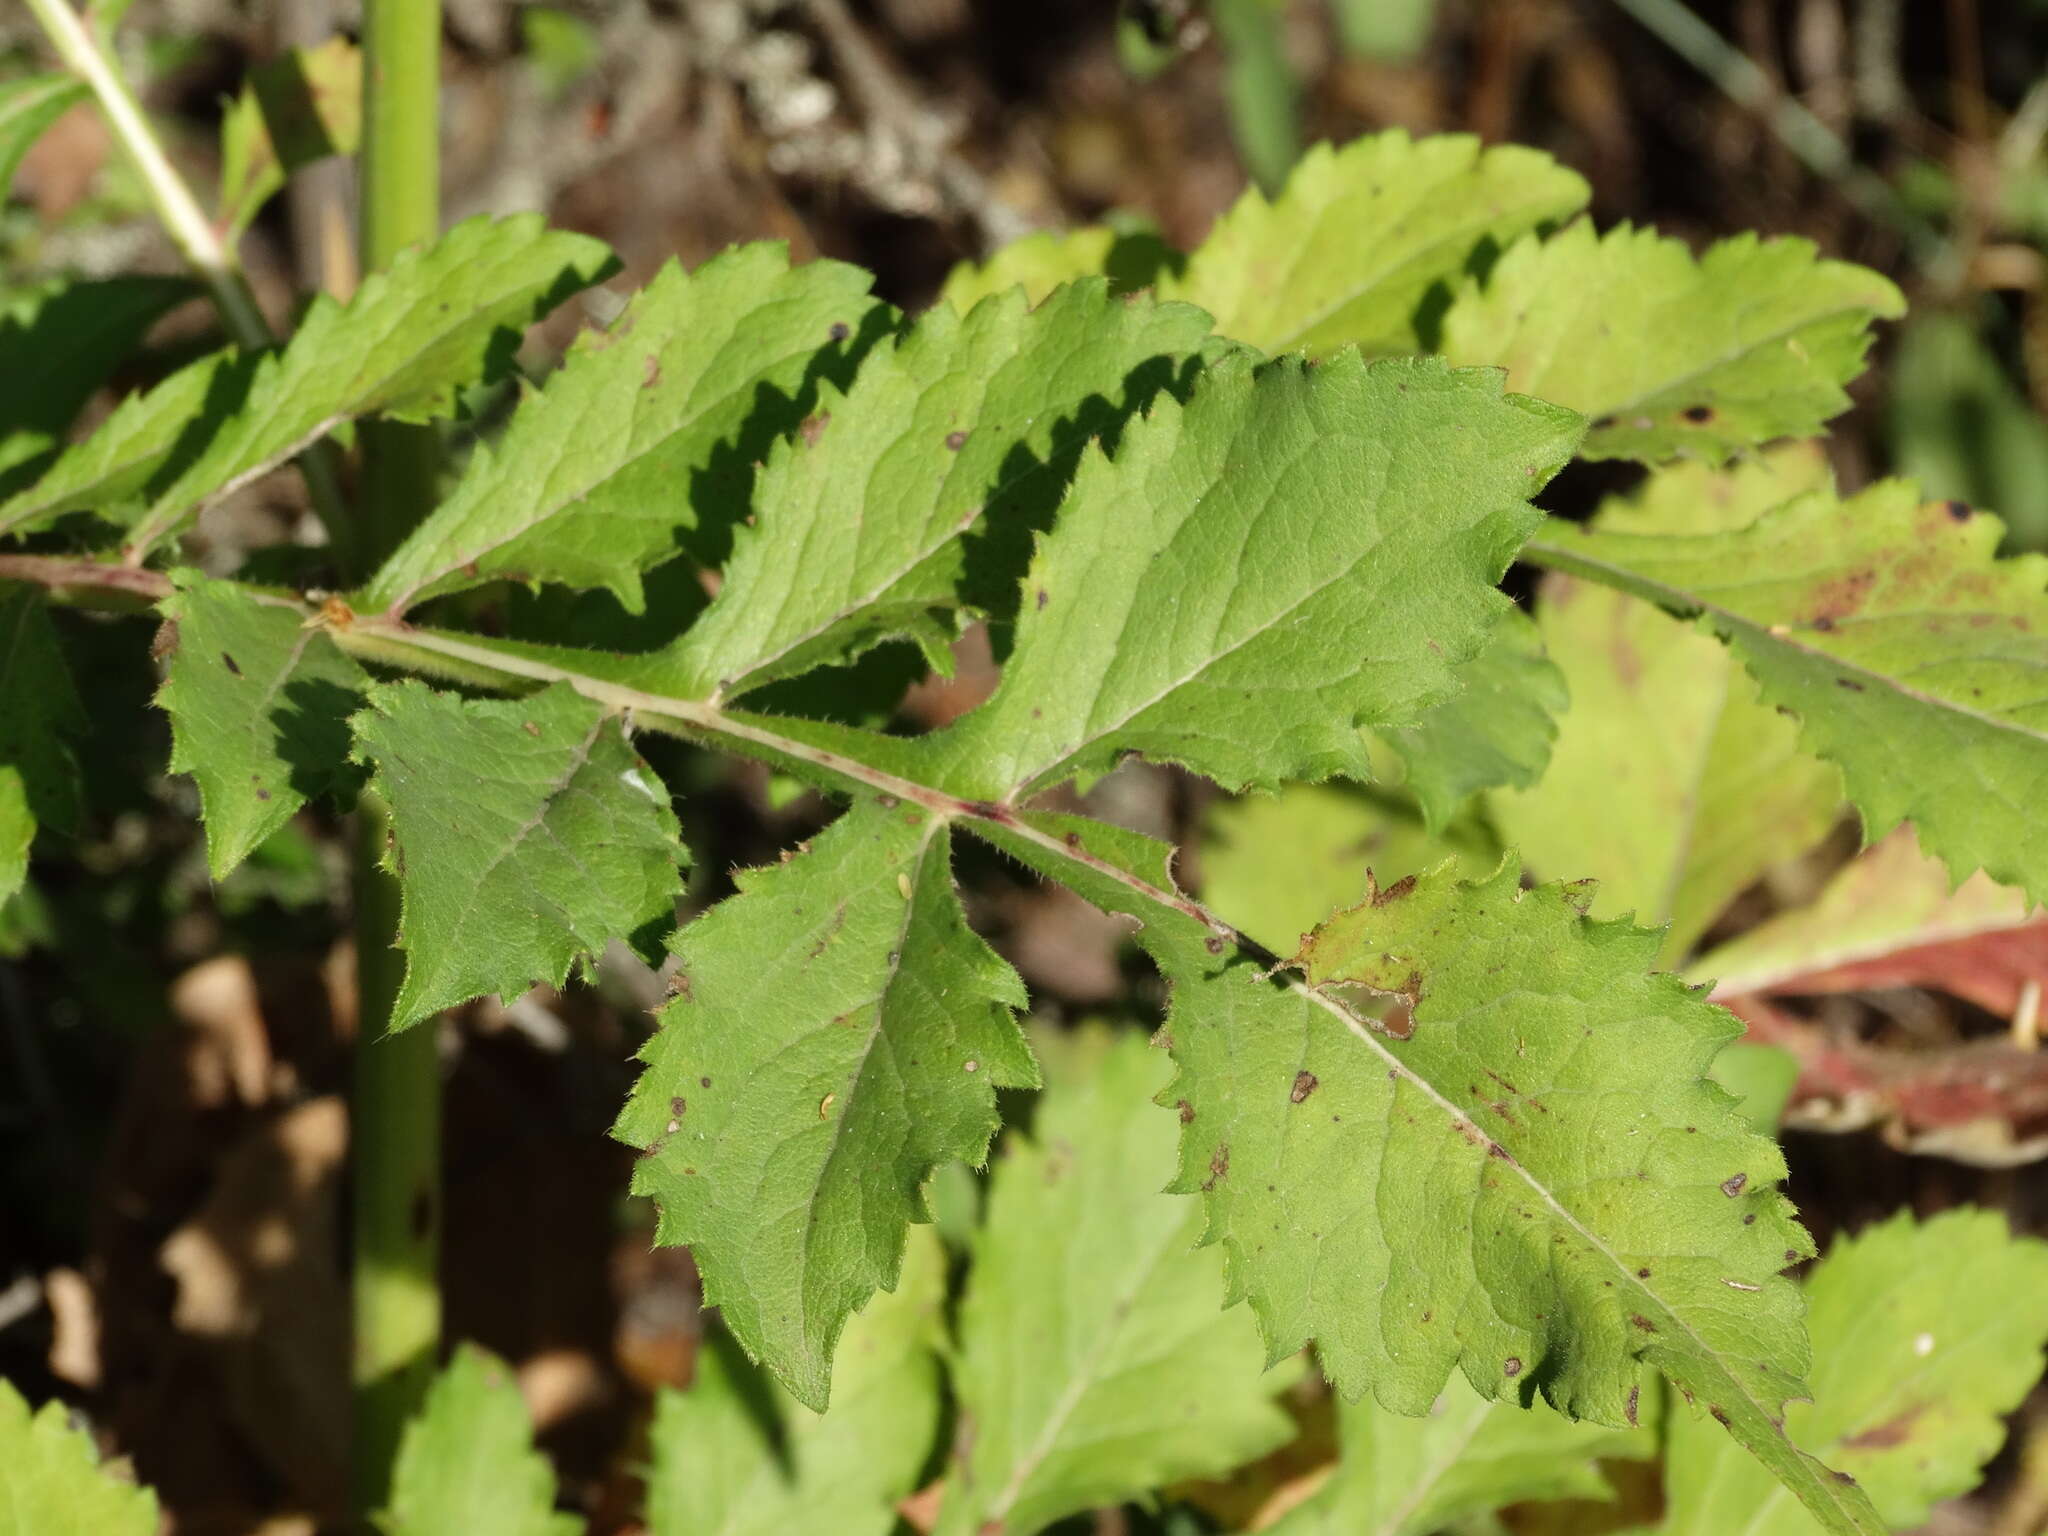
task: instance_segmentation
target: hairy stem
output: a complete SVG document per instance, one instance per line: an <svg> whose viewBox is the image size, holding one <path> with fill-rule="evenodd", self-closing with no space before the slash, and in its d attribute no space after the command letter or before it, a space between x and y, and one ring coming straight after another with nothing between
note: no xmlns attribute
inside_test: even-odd
<svg viewBox="0 0 2048 1536"><path fill-rule="evenodd" d="M389 822L382 804L366 792L359 806L353 869L359 1010L352 1127L354 1171L352 1512L361 1527L384 1504L404 1424L419 1409L436 1363L442 1329L438 1266L441 1213L440 1105L436 1030L428 1027L393 1036L386 1034L403 969L394 946L401 914L397 881L382 863ZM364 274L386 268L399 252L438 233L438 128L439 0L367 0L363 11L364 107L361 159L360 267ZM439 441L433 428L371 422L363 425L362 497L356 525L360 577L374 568L434 504Z"/></svg>

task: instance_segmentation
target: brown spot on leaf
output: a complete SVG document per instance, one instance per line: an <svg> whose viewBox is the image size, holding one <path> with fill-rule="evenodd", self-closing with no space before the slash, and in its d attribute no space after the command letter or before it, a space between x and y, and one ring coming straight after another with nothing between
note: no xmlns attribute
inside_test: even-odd
<svg viewBox="0 0 2048 1536"><path fill-rule="evenodd" d="M223 650L221 658L223 664L231 674L237 677L243 676L242 670L231 654Z"/></svg>
<svg viewBox="0 0 2048 1536"><path fill-rule="evenodd" d="M1416 886L1417 877L1412 874L1397 881L1392 885L1382 890L1374 888L1369 891L1369 902L1374 908L1382 907L1394 901L1402 899L1409 895Z"/></svg>
<svg viewBox="0 0 2048 1536"><path fill-rule="evenodd" d="M1038 588L1035 593L1034 605L1036 610L1042 611L1047 605L1049 601L1049 594L1044 588Z"/></svg>
<svg viewBox="0 0 2048 1536"><path fill-rule="evenodd" d="M1639 1427L1638 1407L1640 1390L1639 1386L1631 1386L1626 1400L1625 1411L1626 1420L1631 1427Z"/></svg>
<svg viewBox="0 0 2048 1536"><path fill-rule="evenodd" d="M1205 949L1212 955L1221 954L1225 947L1225 941L1219 936L1211 934L1205 941Z"/></svg>
<svg viewBox="0 0 2048 1536"><path fill-rule="evenodd" d="M1316 1075L1303 1069L1296 1074L1290 1093L1291 1103L1298 1104L1305 1102L1313 1093L1319 1085L1319 1080Z"/></svg>
<svg viewBox="0 0 2048 1536"><path fill-rule="evenodd" d="M1523 1367L1523 1363L1520 1358L1511 1356L1506 1358L1503 1364L1504 1375L1509 1378L1519 1375Z"/></svg>
<svg viewBox="0 0 2048 1536"><path fill-rule="evenodd" d="M680 1096L673 1096L670 1101L671 1117L680 1118L686 1113L686 1100Z"/></svg>
<svg viewBox="0 0 2048 1536"><path fill-rule="evenodd" d="M1713 1418L1724 1427L1730 1427L1730 1419L1726 1412L1718 1405L1709 1405L1708 1411Z"/></svg>
<svg viewBox="0 0 2048 1536"><path fill-rule="evenodd" d="M711 1079L707 1076L700 1076L700 1086L708 1090L711 1086Z"/></svg>
<svg viewBox="0 0 2048 1536"><path fill-rule="evenodd" d="M1213 1189L1217 1183L1227 1176L1230 1158L1228 1143L1218 1145L1212 1154L1209 1165L1209 1178L1201 1185L1205 1192Z"/></svg>
<svg viewBox="0 0 2048 1536"><path fill-rule="evenodd" d="M1847 1438L1842 1442L1845 1447L1861 1449L1883 1449L1897 1446L1909 1439L1922 1407L1915 1405L1890 1419Z"/></svg>
<svg viewBox="0 0 2048 1536"><path fill-rule="evenodd" d="M1960 500L1952 499L1945 502L1945 508L1950 518L1959 523L1968 521L1972 514L1971 506Z"/></svg>
<svg viewBox="0 0 2048 1536"><path fill-rule="evenodd" d="M1711 407L1703 404L1697 404L1685 409L1682 414L1686 421L1693 424L1704 424L1713 420L1715 413Z"/></svg>
<svg viewBox="0 0 2048 1536"><path fill-rule="evenodd" d="M1841 676L1837 676L1835 680L1837 686L1855 692L1861 692L1866 691L1866 685L1857 680Z"/></svg>
<svg viewBox="0 0 2048 1536"><path fill-rule="evenodd" d="M967 440L968 434L963 430L955 430L947 435L944 441L948 450L957 452L962 448Z"/></svg>
<svg viewBox="0 0 2048 1536"><path fill-rule="evenodd" d="M661 370L658 358L650 353L645 359L642 388L649 389L657 385L661 378Z"/></svg>
<svg viewBox="0 0 2048 1536"><path fill-rule="evenodd" d="M1188 1100L1182 1099L1177 1102L1177 1110L1180 1123L1185 1126L1191 1123L1195 1117L1194 1108Z"/></svg>
<svg viewBox="0 0 2048 1536"><path fill-rule="evenodd" d="M830 412L819 412L806 417L799 426L799 434L807 446L815 446L820 439L830 420Z"/></svg>
<svg viewBox="0 0 2048 1536"><path fill-rule="evenodd" d="M850 328L846 322L841 321L832 323L829 332L830 339L835 342L847 339L850 334Z"/></svg>
<svg viewBox="0 0 2048 1536"><path fill-rule="evenodd" d="M1657 1332L1656 1326L1641 1314L1631 1314L1630 1323L1639 1330L1644 1332L1653 1334Z"/></svg>
<svg viewBox="0 0 2048 1536"><path fill-rule="evenodd" d="M1747 1183L1747 1176L1745 1172L1739 1172L1722 1182L1720 1186L1723 1193L1730 1198L1734 1198L1740 1195Z"/></svg>

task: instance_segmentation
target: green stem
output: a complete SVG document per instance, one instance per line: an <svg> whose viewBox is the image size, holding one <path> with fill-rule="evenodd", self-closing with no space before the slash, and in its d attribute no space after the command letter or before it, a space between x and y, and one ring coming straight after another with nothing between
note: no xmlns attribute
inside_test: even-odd
<svg viewBox="0 0 2048 1536"><path fill-rule="evenodd" d="M91 29L66 0L28 0L29 8L65 64L92 89L108 125L136 167L165 231L192 271L205 284L231 340L247 350L263 350L277 341L243 280L236 253L201 209L187 184L170 163L131 90L103 52ZM332 452L318 443L298 458L313 506L338 553L346 556L349 523Z"/></svg>
<svg viewBox="0 0 2048 1536"><path fill-rule="evenodd" d="M1284 50L1284 16L1266 0L1212 0L1211 16L1226 53L1226 101L1239 154L1254 181L1270 196L1278 192L1299 155L1298 89Z"/></svg>
<svg viewBox="0 0 2048 1536"><path fill-rule="evenodd" d="M402 971L395 947L400 913L397 883L382 863L389 824L382 805L366 793L359 809L354 868L359 1014L353 1109L353 1514L362 1525L385 1503L400 1436L422 1401L439 1349L440 1109L436 1030L430 1025L393 1037L386 1032ZM364 89L361 171L360 266L365 274L387 267L398 252L439 233L438 84L441 9L438 0L366 0L363 25ZM360 577L375 567L433 505L439 443L433 428L367 421L362 427L362 497L356 527Z"/></svg>

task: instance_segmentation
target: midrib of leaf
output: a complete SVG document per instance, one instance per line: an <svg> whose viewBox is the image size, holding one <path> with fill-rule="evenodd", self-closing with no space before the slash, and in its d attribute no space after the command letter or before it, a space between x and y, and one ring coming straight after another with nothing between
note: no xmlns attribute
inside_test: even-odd
<svg viewBox="0 0 2048 1536"><path fill-rule="evenodd" d="M1091 1386L1114 1377L1091 1370L1080 1371L1054 1404L1037 1439L1015 1468L1005 1486L983 1511L986 1518L1005 1522L1025 1483L1050 1454L1060 1430ZM1178 1226L1154 1243L1141 1268L1134 1272L1127 1284L1119 1288L1111 1327L1095 1341L1090 1362L1107 1360L1110 1343L1123 1335L1135 1310L1132 1303L1158 1268L1172 1242L1181 1238Z"/></svg>
<svg viewBox="0 0 2048 1536"><path fill-rule="evenodd" d="M567 682L582 694L647 724L675 723L691 736L710 736L745 754L765 752L782 761L803 765L829 781L897 796L933 811L935 825L957 821L981 835L1022 838L1059 862L1081 866L1124 887L1145 906L1189 918L1268 969L1282 965L1278 956L1189 898L1161 888L1108 859L1074 847L1003 806L968 800L748 721L737 720L707 701L667 698L593 678L526 657L513 657L465 640L388 621L360 620L334 630L337 643L375 655L384 647L414 647L464 662L540 681ZM1728 1385L1766 1421L1777 1419L1775 1408L1756 1399L1692 1326L1519 1160L1501 1148L1497 1156L1559 1220L1613 1268L1619 1290L1635 1295L1667 1320L1707 1364L1719 1368ZM1384 1045L1372 1025L1295 973L1284 973L1285 987L1330 1015L1378 1057L1383 1066L1411 1084L1443 1112L1450 1130L1467 1132L1490 1146L1493 1139L1458 1108L1456 1103ZM361 647L358 637L372 639L372 647Z"/></svg>
<svg viewBox="0 0 2048 1536"><path fill-rule="evenodd" d="M1446 1474L1459 1460L1484 1426L1495 1404L1475 1396L1472 1403L1478 1410L1469 1418L1464 1430L1451 1447L1433 1463L1411 1491L1409 1496L1370 1536L1397 1536L1404 1522L1411 1517Z"/></svg>
<svg viewBox="0 0 2048 1536"><path fill-rule="evenodd" d="M1123 730L1134 719L1283 624L1328 589L1350 578L1384 542L1383 534L1353 562L1302 593L1266 623L1245 633L1232 645L1213 647L1193 668L1161 685L1154 694L1133 706L1115 720L1097 726L1053 762L1030 771L1003 797L1004 805L1015 805L1019 799L1046 787L1046 781L1095 744ZM1137 614L1135 604L1123 617L1116 649L1122 651L1122 642ZM1228 617L1227 609L1220 619Z"/></svg>
<svg viewBox="0 0 2048 1536"><path fill-rule="evenodd" d="M412 606L418 593L526 535L538 526L588 498L597 488L621 475L668 440L691 430L703 417L723 404L725 397L714 392L685 415L678 417L660 438L620 461L606 461L603 469L578 479L575 489L556 496L501 533L489 537L461 557L447 559L393 597L385 611L395 619ZM763 360L758 373L765 374L797 354L791 353Z"/></svg>
<svg viewBox="0 0 2048 1536"><path fill-rule="evenodd" d="M141 565L154 543L183 522L187 513L209 507L284 464L355 416L345 408L329 413L292 444L218 486L195 503L163 502L137 525L124 547L128 564ZM455 306L447 306L452 318L432 331L432 339L402 354L397 363L351 391L356 398L384 387L426 353L432 352L450 335L475 322L475 312L455 313ZM391 335L404 328L423 306L415 302L391 327ZM284 409L281 401L265 413L264 420L274 420ZM274 366L282 367L283 348L267 353ZM237 429L254 433L252 425L236 423ZM266 382L259 377L253 383Z"/></svg>
<svg viewBox="0 0 2048 1536"><path fill-rule="evenodd" d="M885 1031L886 1003L899 975L909 933L916 914L920 880L935 840L944 836L949 827L945 818L928 818L913 867L905 873L911 882L911 896L903 902L903 914L882 980L874 999L874 1018L848 1080L856 1083L865 1073L868 1062ZM815 1196L818 1187L826 1184L841 1154L846 1128L852 1117L848 1111L833 1116L827 1156L822 1161L811 1192ZM806 1202L804 1233L799 1262L807 1268L813 1239L823 1201L814 1197ZM764 1163L762 1177L772 1170Z"/></svg>
<svg viewBox="0 0 2048 1536"><path fill-rule="evenodd" d="M1682 618L1711 613L1719 622L1845 673L1851 673L1916 704L1965 718L2048 747L2048 729L2031 728L2016 720L1995 716L1908 685L1899 676L1867 667L1795 638L1793 630L1781 634L1740 615L1697 592L1672 585L1539 537L1526 543L1520 557L1537 565L1586 578L1645 600ZM1923 615L1906 612L1884 615L1886 621L1911 619Z"/></svg>

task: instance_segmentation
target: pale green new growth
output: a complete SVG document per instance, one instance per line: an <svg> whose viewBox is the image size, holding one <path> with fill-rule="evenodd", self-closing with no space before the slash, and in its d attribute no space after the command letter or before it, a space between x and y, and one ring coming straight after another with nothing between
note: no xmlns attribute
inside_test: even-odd
<svg viewBox="0 0 2048 1536"><path fill-rule="evenodd" d="M76 831L82 805L78 766L65 739L82 731L85 720L46 607L32 589L0 582L0 698L8 702L0 711L0 902L12 895L24 883L29 848L38 823L66 833Z"/></svg>
<svg viewBox="0 0 2048 1536"><path fill-rule="evenodd" d="M1272 1536L1430 1536L1456 1522L1519 1502L1541 1500L1611 1500L1612 1492L1595 1459L1645 1459L1655 1454L1655 1438L1649 1427L1617 1430L1570 1419L1540 1403L1527 1409L1481 1396L1455 1377L1427 1415L1415 1419L1390 1413L1368 1397L1338 1407L1339 1462L1329 1481L1309 1500L1271 1527ZM1654 1397L1645 1396L1642 1411L1646 1420Z"/></svg>
<svg viewBox="0 0 2048 1536"><path fill-rule="evenodd" d="M1243 1309L1223 1310L1222 1255L1198 1249L1203 1218L1198 1204L1160 1192L1174 1169L1175 1126L1151 1105L1171 1065L1136 1032L1114 1035L1099 1026L1064 1036L1042 1033L1034 1038L1049 1080L1030 1138L1010 1136L996 1166L959 1319L954 1389L972 1434L950 1469L937 1536L1029 1536L1070 1513L1123 1502L1180 1478L1221 1476L1292 1438L1293 1423L1271 1400L1288 1373L1267 1374L1255 1320Z"/></svg>
<svg viewBox="0 0 2048 1536"><path fill-rule="evenodd" d="M399 945L407 954L405 978L392 1011L393 1030L481 995L515 996L535 981L561 986L575 961L601 951L608 941L671 920L684 855L666 787L626 741L619 719L564 684L507 702L467 700L411 682L371 687L368 707L351 718L360 757L375 764L374 786L390 807L395 842L389 859L404 892Z"/></svg>
<svg viewBox="0 0 2048 1536"><path fill-rule="evenodd" d="M833 1408L822 1415L802 1406L744 1360L723 1336L706 1336L696 1353L694 1378L688 1392L660 1392L650 1434L645 1519L650 1536L791 1536L802 1531L844 1536L886 1536L898 1527L895 1502L910 1493L928 1458L940 1419L939 1372L935 1356L945 1296L945 1267L940 1245L928 1230L912 1229L897 1289L877 1295L848 1325L839 1343Z"/></svg>
<svg viewBox="0 0 2048 1536"><path fill-rule="evenodd" d="M0 1378L0 1536L153 1536L158 1528L158 1503L153 1493L121 1479L102 1468L90 1434L69 1426L65 1407L54 1400L35 1413L11 1384Z"/></svg>
<svg viewBox="0 0 2048 1536"><path fill-rule="evenodd" d="M1459 690L1424 714L1413 726L1388 727L1378 734L1406 765L1402 784L1416 797L1430 831L1442 831L1476 792L1499 786L1530 787L1544 775L1558 731L1557 718L1572 702L1565 675L1550 658L1550 644L1526 614L1514 609L1504 615L1482 650L1454 670Z"/></svg>
<svg viewBox="0 0 2048 1536"><path fill-rule="evenodd" d="M1785 1428L1794 1443L1858 1479L1883 1519L1895 1530L1918 1529L1936 1502L1967 1491L2005 1437L2002 1421L2040 1377L2048 1331L2048 1245L2010 1235L2003 1216L1989 1211L1954 1210L1917 1225L1907 1212L1836 1245L1815 1268L1805 1288L1816 1361L1810 1381L1812 1401L1789 1405ZM1811 1536L1821 1528L1762 1468L1743 1456L1699 1416L1674 1410L1667 1451L1665 1536Z"/></svg>
<svg viewBox="0 0 2048 1536"><path fill-rule="evenodd" d="M1799 978L1929 945L1965 944L1979 935L1995 935L2043 920L2044 914L2020 892L1975 873L1957 886L1941 863L1919 852L1911 827L1901 827L1844 865L1809 905L1782 912L1700 957L1687 969L1691 979L1713 983L1720 998L1790 988Z"/></svg>
<svg viewBox="0 0 2048 1536"><path fill-rule="evenodd" d="M1427 315L1483 254L1577 211L1589 196L1585 181L1538 151L1511 145L1483 149L1475 136L1449 135L1413 140L1403 130L1390 130L1335 149L1321 144L1301 157L1275 201L1251 189L1218 223L1178 276L1162 276L1157 291L1199 305L1214 316L1218 333L1273 353L1302 350L1318 356L1354 343L1367 354L1429 349L1434 332Z"/></svg>
<svg viewBox="0 0 2048 1536"><path fill-rule="evenodd" d="M1825 836L1843 805L1839 772L1799 750L1797 726L1757 700L1755 686L1723 646L1632 596L1554 575L1541 588L1538 610L1545 646L1563 666L1571 697L1548 770L1534 788L1492 794L1489 807L1505 838L1542 878L1591 877L1599 881L1592 912L1600 917L1629 913L1643 926L1668 925L1659 961L1669 966L1683 958L1725 905L1773 865L1793 859ZM1822 460L1794 452L1724 473L1685 463L1653 476L1637 496L1604 504L1593 526L1665 536L1746 523L1757 509L1826 478Z"/></svg>
<svg viewBox="0 0 2048 1536"><path fill-rule="evenodd" d="M1353 905L1367 892L1369 874L1386 885L1454 858L1464 876L1484 875L1498 866L1502 849L1479 817L1466 817L1433 835L1415 810L1397 797L1372 789L1334 783L1285 785L1275 796L1252 795L1233 801L1219 801L1207 812L1199 842L1202 901L1211 911L1278 953L1289 953L1332 911Z"/></svg>
<svg viewBox="0 0 2048 1536"><path fill-rule="evenodd" d="M1749 1132L1702 1073L1740 1026L1670 977L1650 973L1656 934L1582 917L1585 890L1557 884L1521 892L1512 859L1489 879L1467 885L1445 870L1385 888L1317 931L1299 958L1313 992L1278 989L1251 972L1175 942L1154 947L1177 986L1168 1027L1182 1072L1171 1091L1188 1126L1179 1188L1206 1192L1211 1234L1230 1247L1233 1290L1249 1298L1277 1355L1314 1336L1327 1373L1350 1396L1367 1389L1394 1412L1425 1413L1455 1367L1484 1397L1543 1398L1572 1415L1620 1427L1640 1418L1638 1361L1654 1365L1713 1408L1729 1430L1845 1533L1881 1530L1857 1496L1785 1443L1775 1424L1807 1361L1796 1291L1776 1272L1812 1249L1775 1186L1785 1167L1775 1145ZM1361 987L1401 998L1410 1008L1381 1035L1318 1003Z"/></svg>
<svg viewBox="0 0 2048 1536"><path fill-rule="evenodd" d="M0 199L5 199L21 161L42 133L73 106L89 98L91 92L85 82L64 74L31 75L0 83Z"/></svg>
<svg viewBox="0 0 2048 1536"><path fill-rule="evenodd" d="M219 881L312 797L354 785L347 718L358 705L369 678L320 628L309 626L294 606L259 599L240 586L182 572L178 591L160 606L174 633L167 676L156 701L170 716L173 734L170 768L192 774L200 789L211 876Z"/></svg>
<svg viewBox="0 0 2048 1536"><path fill-rule="evenodd" d="M1506 365L1510 387L1577 409L1594 420L1582 452L1589 458L1629 457L1655 462L1683 454L1717 463L1756 443L1813 433L1850 403L1842 387L1861 371L1873 319L1899 316L1905 305L1896 288L1880 275L1846 263L1818 260L1810 242L1743 235L1720 242L1696 260L1682 242L1622 226L1601 237L1583 220L1547 240L1526 239L1503 256L1483 283L1468 281L1445 317L1442 351L1457 363Z"/></svg>
<svg viewBox="0 0 2048 1536"><path fill-rule="evenodd" d="M690 1244L703 1274L707 1302L720 1306L727 1326L804 1404L824 1408L834 1345L850 1313L896 1282L907 1222L928 1219L922 1189L934 1164L955 1159L980 1164L997 1125L994 1089L1037 1085L1037 1069L1010 1012L1026 1002L1021 981L968 927L952 882L947 823L910 805L868 798L785 863L738 875L739 892L680 933L679 994L641 1054L648 1063L616 1128L620 1138L646 1150L632 1187L660 1202L660 1241Z"/></svg>
<svg viewBox="0 0 2048 1536"><path fill-rule="evenodd" d="M1408 725L1454 690L1453 666L1476 653L1509 603L1492 588L1536 518L1526 502L1568 458L1580 431L1576 417L1535 401L1499 394L1497 375L1450 370L1432 359L1366 362L1349 353L1316 366L1291 358L1260 366L1238 354L1205 369L1187 406L1164 399L1128 430L1114 460L1090 453L1026 577L1015 650L994 698L932 743L949 785L964 795L1011 800L1070 778L1094 779L1128 751L1183 764L1232 788L1371 772L1362 726Z"/></svg>
<svg viewBox="0 0 2048 1536"><path fill-rule="evenodd" d="M2048 900L2048 821L2040 815L2048 780L2048 557L1995 558L2002 526L1958 503L1921 503L1913 486L1892 480L1843 503L1826 491L1800 497L1739 532L1687 537L1582 532L1556 524L1530 546L1530 557L1615 587L1702 622L1729 644L1760 682L1764 700L1798 716L1805 748L1839 764L1870 840L1911 818L1923 843L1959 879L1976 869Z"/></svg>
<svg viewBox="0 0 2048 1536"><path fill-rule="evenodd" d="M1099 279L1067 287L1035 310L1015 291L984 301L963 319L945 305L934 309L900 342L868 357L845 395L825 389L812 419L771 454L758 482L754 527L740 529L716 599L674 647L649 662L644 685L684 697L732 697L770 681L852 656L893 635L917 639L933 666L948 673L963 597L985 611L1011 609L1033 531L1047 526L1084 447L1093 439L1112 449L1124 422L1173 384L1183 358L1206 337L1208 318L1188 306L1115 299Z"/></svg>
<svg viewBox="0 0 2048 1536"><path fill-rule="evenodd" d="M1178 268L1185 260L1154 232L1144 229L1125 231L1098 225L1063 231L1039 231L1004 246L980 263L962 262L952 268L937 300L965 314L984 298L1022 286L1031 304L1041 303L1063 284L1098 274L1108 279L1112 293L1126 293L1152 285L1161 275Z"/></svg>
<svg viewBox="0 0 2048 1536"><path fill-rule="evenodd" d="M825 260L791 269L783 245L765 242L734 248L692 273L670 264L637 294L608 331L583 335L542 393L523 401L496 447L477 450L456 490L419 526L370 583L365 606L405 610L427 597L500 577L607 587L633 612L641 607L640 573L685 551L716 564L752 493L754 466L777 438L799 427L822 380L841 382L890 313L867 295L867 272Z"/></svg>
<svg viewBox="0 0 2048 1536"><path fill-rule="evenodd" d="M475 1345L463 1344L429 1390L421 1415L406 1427L395 1468L389 1506L380 1522L387 1536L452 1536L456 1533L488 1533L492 1536L575 1536L585 1528L576 1515L554 1512L555 1480L547 1459L532 1447L532 1428L523 1398L505 1363Z"/></svg>
<svg viewBox="0 0 2048 1536"><path fill-rule="evenodd" d="M538 215L465 221L429 248L406 252L389 270L368 276L347 304L318 297L284 347L257 357L224 352L198 361L121 407L98 432L62 456L43 480L0 506L0 531L33 528L57 513L81 509L130 526L129 548L144 552L181 528L199 508L274 468L351 417L375 414L415 423L451 413L457 390L506 367L526 324L602 274L610 255L593 239L546 229Z"/></svg>

